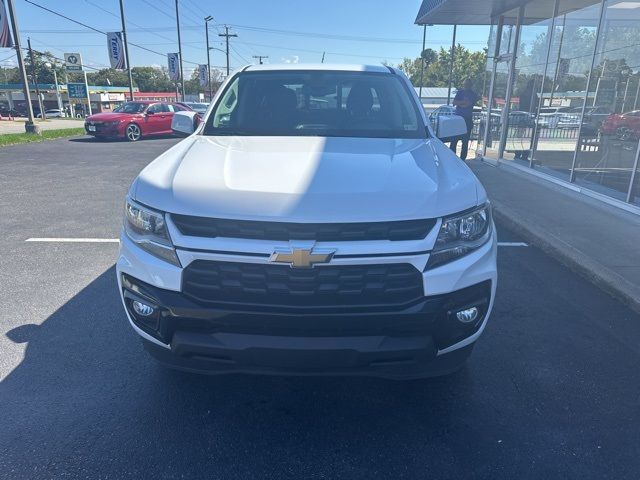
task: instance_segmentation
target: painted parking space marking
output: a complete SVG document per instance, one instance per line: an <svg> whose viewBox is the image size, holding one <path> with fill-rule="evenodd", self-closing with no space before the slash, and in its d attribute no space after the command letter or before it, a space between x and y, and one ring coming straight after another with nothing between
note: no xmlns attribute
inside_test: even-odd
<svg viewBox="0 0 640 480"><path fill-rule="evenodd" d="M503 247L526 247L530 246L526 243L522 242L498 242L498 246Z"/></svg>
<svg viewBox="0 0 640 480"><path fill-rule="evenodd" d="M119 239L105 238L39 238L35 237L33 238L29 238L24 241L29 242L57 243L119 243Z"/></svg>

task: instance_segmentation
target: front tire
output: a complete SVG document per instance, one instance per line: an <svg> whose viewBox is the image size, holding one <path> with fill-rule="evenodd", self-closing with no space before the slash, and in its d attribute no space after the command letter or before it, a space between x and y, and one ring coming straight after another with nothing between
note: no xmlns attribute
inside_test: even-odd
<svg viewBox="0 0 640 480"><path fill-rule="evenodd" d="M142 137L140 128L137 124L133 123L130 124L125 127L125 139L130 142L134 142L139 140Z"/></svg>

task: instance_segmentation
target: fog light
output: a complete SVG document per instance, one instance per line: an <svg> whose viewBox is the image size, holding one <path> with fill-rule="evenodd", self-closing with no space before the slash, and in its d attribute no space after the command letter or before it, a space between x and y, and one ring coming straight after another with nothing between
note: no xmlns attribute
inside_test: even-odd
<svg viewBox="0 0 640 480"><path fill-rule="evenodd" d="M479 311L477 307L472 307L467 309L456 312L456 316L459 321L463 323L472 323L477 319L479 315Z"/></svg>
<svg viewBox="0 0 640 480"><path fill-rule="evenodd" d="M148 305L141 302L137 301L134 300L132 303L133 309L137 315L144 316L144 317L152 315L154 312L154 308Z"/></svg>

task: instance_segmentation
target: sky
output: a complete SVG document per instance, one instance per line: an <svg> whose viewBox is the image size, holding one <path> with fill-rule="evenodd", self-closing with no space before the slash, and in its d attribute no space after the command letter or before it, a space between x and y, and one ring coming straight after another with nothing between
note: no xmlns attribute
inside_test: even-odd
<svg viewBox="0 0 640 480"><path fill-rule="evenodd" d="M325 51L325 63L361 63L378 64L384 61L396 66L405 57L415 58L420 54L423 28L413 24L421 0L226 0L179 0L184 67L186 75L200 63L206 63L204 16L210 15L215 18L210 24L210 46L224 50L223 38L217 36L227 24L238 37L231 39L231 68L257 62L253 55L267 55L266 63L301 63L320 62ZM14 0L23 42L30 36L35 50L48 50L61 58L64 52L80 52L85 65L95 68L105 68L109 63L105 36L38 8L31 1L103 31L120 31L119 0ZM174 0L124 0L129 42L138 44L156 53L130 45L130 57L132 66L167 65L166 53L178 51ZM486 47L488 27L463 26L458 28L458 41L474 51ZM452 28L448 26L427 26L427 47L436 49L441 46L450 47ZM14 65L15 58L10 49L0 49L0 65ZM225 63L224 53L219 50L211 50L211 66L223 67Z"/></svg>

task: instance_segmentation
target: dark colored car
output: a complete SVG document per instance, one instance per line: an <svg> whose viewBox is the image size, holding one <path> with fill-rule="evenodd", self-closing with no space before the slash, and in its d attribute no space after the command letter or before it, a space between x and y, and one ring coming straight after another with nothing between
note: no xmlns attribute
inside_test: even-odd
<svg viewBox="0 0 640 480"><path fill-rule="evenodd" d="M125 103L111 112L100 113L86 117L85 128L87 134L102 138L123 138L129 141L136 141L143 137L158 135L168 135L172 133L171 124L175 112L188 109L180 104L150 101L134 101Z"/></svg>
<svg viewBox="0 0 640 480"><path fill-rule="evenodd" d="M621 114L610 114L602 123L600 130L603 135L614 135L621 140L634 140L640 138L640 110L636 110Z"/></svg>

